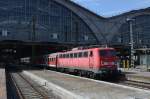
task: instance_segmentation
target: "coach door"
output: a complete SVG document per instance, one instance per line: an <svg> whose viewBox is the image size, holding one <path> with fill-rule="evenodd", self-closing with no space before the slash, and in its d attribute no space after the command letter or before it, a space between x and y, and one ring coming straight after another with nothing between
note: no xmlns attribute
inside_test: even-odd
<svg viewBox="0 0 150 99"><path fill-rule="evenodd" d="M94 61L93 58L93 52L91 50L89 53L89 68L92 69L93 69L94 62L93 64Z"/></svg>

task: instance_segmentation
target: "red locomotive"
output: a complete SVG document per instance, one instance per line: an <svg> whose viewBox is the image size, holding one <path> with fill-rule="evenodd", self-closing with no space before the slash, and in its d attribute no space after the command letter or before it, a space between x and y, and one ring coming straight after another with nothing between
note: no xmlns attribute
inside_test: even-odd
<svg viewBox="0 0 150 99"><path fill-rule="evenodd" d="M41 57L36 59L37 60L36 63L37 64L47 65L49 67L54 69L54 68L61 71L66 71L71 72L82 75L86 75L90 77L94 77L99 75L103 75L106 76L116 74L118 73L117 66L117 59L116 52L114 48L102 48L96 47L94 48L77 48L70 51L55 53L47 55Z"/></svg>

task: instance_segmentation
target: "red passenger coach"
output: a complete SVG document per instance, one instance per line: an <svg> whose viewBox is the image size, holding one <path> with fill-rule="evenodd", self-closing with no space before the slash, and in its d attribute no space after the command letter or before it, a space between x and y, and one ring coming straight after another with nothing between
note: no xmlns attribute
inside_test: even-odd
<svg viewBox="0 0 150 99"><path fill-rule="evenodd" d="M53 67L56 68L57 66L57 59L58 61L57 57L57 53L52 54L48 55L47 59L48 58L47 62L48 60L48 65L49 67Z"/></svg>
<svg viewBox="0 0 150 99"><path fill-rule="evenodd" d="M87 49L81 48L77 48L79 49L74 49L70 51L58 53L50 54L48 57L48 66L51 67L59 69L57 70L72 71L78 73L83 73L91 76L98 75L116 74L118 72L117 69L117 61L116 52L114 48L91 48Z"/></svg>

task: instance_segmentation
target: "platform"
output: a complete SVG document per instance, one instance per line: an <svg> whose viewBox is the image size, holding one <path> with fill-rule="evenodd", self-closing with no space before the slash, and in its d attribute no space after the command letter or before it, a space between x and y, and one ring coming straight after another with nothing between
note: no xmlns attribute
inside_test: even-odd
<svg viewBox="0 0 150 99"><path fill-rule="evenodd" d="M1 68L0 69L0 99L7 99L7 93L6 86L6 82L5 69Z"/></svg>
<svg viewBox="0 0 150 99"><path fill-rule="evenodd" d="M115 84L102 81L94 80L86 78L79 77L71 75L59 73L60 72L48 71L25 71L24 73L33 79L36 79L37 82L42 82L42 81L48 84L49 83L51 83L51 87L53 85L54 90L59 89L56 91L60 94L62 93L69 97L62 98L65 99L150 99L150 92L149 90L145 90L131 87L120 85ZM64 90L68 92L64 93L63 92ZM55 88L54 86L55 84Z"/></svg>
<svg viewBox="0 0 150 99"><path fill-rule="evenodd" d="M127 70L123 70L124 73L127 79L129 80L143 82L150 83L150 72L144 72L133 69L128 69L130 70L125 69Z"/></svg>

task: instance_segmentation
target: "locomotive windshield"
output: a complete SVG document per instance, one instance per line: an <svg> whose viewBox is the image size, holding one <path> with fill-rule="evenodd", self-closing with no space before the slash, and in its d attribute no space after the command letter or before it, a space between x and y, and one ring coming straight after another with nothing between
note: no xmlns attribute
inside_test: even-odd
<svg viewBox="0 0 150 99"><path fill-rule="evenodd" d="M112 57L116 56L116 51L114 50L100 50L100 56L108 57Z"/></svg>

